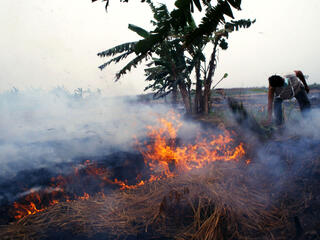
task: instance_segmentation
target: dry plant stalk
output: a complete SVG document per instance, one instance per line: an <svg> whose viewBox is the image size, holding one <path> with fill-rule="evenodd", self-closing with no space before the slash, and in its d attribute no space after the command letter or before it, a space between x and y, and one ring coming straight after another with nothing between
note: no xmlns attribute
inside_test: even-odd
<svg viewBox="0 0 320 240"><path fill-rule="evenodd" d="M105 196L98 195L87 200L78 200L70 202L61 203L35 215L28 216L13 224L0 227L0 239L36 239L45 236L49 228L64 230L71 230L79 234L91 235L98 232L107 232L112 239L121 239L122 237L146 232L154 236L183 240L192 239L202 240L237 239L282 239L281 235L292 227L285 213L276 208L269 199L268 184L254 182L254 176L249 176L245 168L239 168L239 164L231 162L217 162L204 169L196 169L185 175L167 179L147 184L137 189L122 191L117 191Z"/></svg>

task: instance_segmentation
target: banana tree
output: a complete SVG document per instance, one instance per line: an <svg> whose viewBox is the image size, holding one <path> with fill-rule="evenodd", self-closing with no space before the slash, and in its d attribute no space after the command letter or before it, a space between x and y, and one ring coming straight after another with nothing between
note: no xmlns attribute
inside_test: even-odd
<svg viewBox="0 0 320 240"><path fill-rule="evenodd" d="M152 59L152 62L148 64L148 68L144 69L147 77L145 80L151 82L149 86L146 87L146 89L151 89L156 91L155 97L161 97L166 95L171 92L173 97L173 102L176 103L177 89L179 89L179 94L180 92L187 113L191 113L192 109L191 104L191 82L190 75L193 68L192 62L185 56L185 52L181 45L181 41L178 40L180 39L176 39L172 41L167 41L163 43L161 48L157 52L158 57Z"/></svg>
<svg viewBox="0 0 320 240"><path fill-rule="evenodd" d="M148 42L138 41L125 43L99 53L98 56L103 57L112 57L112 59L98 67L102 69L112 63L117 63L125 59L132 54L135 56L133 60L129 61L116 75L116 81L133 67L135 67L144 60L148 60L149 66L154 65L157 67L146 69L147 81L152 81L154 82L145 89L150 89L157 90L156 95L162 96L172 91L174 96L176 96L178 87L180 91L185 107L187 113L191 113L190 86L190 67L187 67L185 55L185 50L183 47L183 38L180 37L181 33L171 28L170 35L160 42L152 46L152 50L145 52L136 51L145 45L143 44L148 44ZM151 1L148 1L150 7L153 13L154 18L151 22L158 29L168 27L167 22L171 17L166 5L162 4L158 7L155 7ZM151 39L154 35L153 31L149 32L135 25L129 24L129 29L135 32L144 39ZM159 79L160 75L164 79ZM154 55L156 56L150 59Z"/></svg>
<svg viewBox="0 0 320 240"><path fill-rule="evenodd" d="M205 15L202 19L201 24L190 33L184 40L186 46L193 44L195 42L200 41L203 37L212 35L216 30L217 27L220 23L225 21L225 16L233 18L232 8L237 10L241 10L241 0L175 0L175 9L170 12L170 18L166 19L160 26L157 25L152 34L138 42L135 48L136 53L142 54L152 51L154 46L160 43L170 35L172 28L179 32L179 29L183 29L189 25L193 20L192 15L196 7L201 12L205 7ZM141 2L146 2L150 4L152 0L141 0ZM101 0L106 2L106 9L109 4L109 0ZM120 0L120 2L128 2L128 0ZM215 6L211 5L213 1L216 5ZM92 2L96 2L98 0L92 0Z"/></svg>
<svg viewBox="0 0 320 240"><path fill-rule="evenodd" d="M129 29L135 32L142 37L142 40L122 44L97 54L102 57L108 56L113 58L99 67L102 69L113 62L117 63L132 54L136 55L130 62L116 74L116 82L124 74L132 68L136 66L144 60L148 60L148 68L145 70L147 78L151 83L146 89L151 89L156 91L156 96L163 96L170 92L176 93L176 89L179 88L185 107L187 114L192 112L208 114L210 109L210 97L212 81L216 67L217 52L218 48L227 49L228 45L226 41L230 32L249 27L255 21L245 20L226 22L223 15L233 16L229 5L229 1L218 1L217 5L211 6L207 0L206 4L206 14L199 26L196 25L191 15L189 17L187 9L189 5L183 5L184 0L177 0L176 3L177 8L170 13L164 4L156 8L151 1L146 0L152 10L154 19L151 21L156 28L149 32L137 26L130 24ZM194 107L191 106L191 72L195 69L196 81L196 94L194 100ZM203 49L210 43L214 46L208 64L206 61L206 57L203 53ZM182 14L185 8L184 21ZM235 5L237 1L231 1ZM195 1L188 2L194 3Z"/></svg>
<svg viewBox="0 0 320 240"><path fill-rule="evenodd" d="M209 62L207 67L203 73L203 92L199 91L201 92L202 96L203 109L200 110L205 114L208 114L210 110L210 104L211 90L212 80L216 69L217 63L217 59L218 49L226 50L228 47L227 39L228 39L230 33L236 31L240 30L242 28L249 28L256 21L248 19L249 20L240 19L242 20L233 21L220 24L221 27L217 29L215 33L212 35L211 42L213 47Z"/></svg>

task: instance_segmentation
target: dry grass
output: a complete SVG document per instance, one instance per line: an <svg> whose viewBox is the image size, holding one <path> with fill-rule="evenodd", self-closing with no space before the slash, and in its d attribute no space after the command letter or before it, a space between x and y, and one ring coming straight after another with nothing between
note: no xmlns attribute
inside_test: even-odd
<svg viewBox="0 0 320 240"><path fill-rule="evenodd" d="M15 223L7 226L1 226L0 239L37 239L45 236L49 228L61 230L71 230L76 233L90 235L99 232L108 232L109 238L114 239L145 232L153 236L175 239L203 239L284 239L284 233L288 238L288 231L294 233L293 225L288 218L288 211L274 207L270 199L269 186L267 182L255 182L255 176L250 176L246 170L246 166L239 167L238 163L219 163L214 164L209 168L193 171L186 175L151 183L134 190L122 191L117 191L105 196L99 195L88 200L83 200L61 203L35 215L26 217Z"/></svg>

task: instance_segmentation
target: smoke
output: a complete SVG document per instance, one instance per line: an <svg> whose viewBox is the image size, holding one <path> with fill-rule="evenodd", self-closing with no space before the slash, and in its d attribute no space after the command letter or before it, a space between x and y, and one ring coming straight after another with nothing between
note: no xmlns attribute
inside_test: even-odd
<svg viewBox="0 0 320 240"><path fill-rule="evenodd" d="M314 108L309 112L305 113L304 117L299 120L295 121L290 121L286 130L287 134L299 136L306 138L310 140L319 140L320 138L320 109L318 108Z"/></svg>
<svg viewBox="0 0 320 240"><path fill-rule="evenodd" d="M19 91L15 89L11 91L0 94L0 182L12 179L23 170L46 169L45 171L38 171L39 174L48 175L48 171L54 171L56 166L75 163L79 159L104 156L123 151L130 152L135 150L136 139L145 138L148 130L147 126L153 126L158 124L159 116L165 116L171 109L167 106L160 104L149 105L141 103L138 97L105 97L98 91L94 92L87 90L77 89L73 94L62 88L56 88L50 91L38 90ZM252 158L254 164L248 165L254 175L257 170L255 162L263 166L264 177L283 178L285 174L296 174L302 166L319 152L315 150L320 142L320 109L313 109L306 118L288 121L284 130L276 130L272 140L261 140L253 135L252 130L248 131L242 126L241 137L251 152L255 152ZM184 121L179 131L178 144L187 144L200 135L204 135L209 131L208 127L194 121ZM293 157L298 160L291 165L292 171L288 171L288 158ZM250 123L243 121L246 125Z"/></svg>
<svg viewBox="0 0 320 240"><path fill-rule="evenodd" d="M93 156L101 156L118 151L133 151L134 138L143 137L146 133L146 126L155 124L159 114L166 114L170 109L160 104L152 107L138 102L136 97L104 97L100 92L84 91L78 88L73 94L62 88L56 88L51 91L37 90L19 91L15 89L11 91L0 94L0 171L0 179L11 177L22 170L54 167L58 163L69 163L78 157Z"/></svg>
<svg viewBox="0 0 320 240"><path fill-rule="evenodd" d="M320 133L319 129L320 125L320 110L314 107L308 114L302 115L298 109L295 109L296 117L289 119L285 122L284 126L273 129L273 134L269 139L262 141L257 141L255 147L254 164L249 166L251 174L260 173L259 180L271 183L273 191L274 197L280 195L284 192L291 191L294 197L297 192L297 188L302 186L298 185L304 181L310 181L314 176L313 170L319 160L320 148Z"/></svg>
<svg viewBox="0 0 320 240"><path fill-rule="evenodd" d="M273 200L284 192L291 190L295 193L299 182L308 181L314 177L313 169L319 160L320 148L320 109L317 107L319 103L312 102L312 107L310 111L301 113L298 107L298 103L293 101L284 103L283 110L284 110L285 122L283 126L264 126L262 122L266 120L267 112L258 112L261 108L261 103L257 101L249 103L245 101L245 105L240 104L239 100L232 99L229 103L230 111L229 115L231 118L247 148L250 157L252 161L248 166L249 175L247 176L252 179L252 184L260 186L269 186L274 195ZM247 109L247 105L249 105L250 110Z"/></svg>

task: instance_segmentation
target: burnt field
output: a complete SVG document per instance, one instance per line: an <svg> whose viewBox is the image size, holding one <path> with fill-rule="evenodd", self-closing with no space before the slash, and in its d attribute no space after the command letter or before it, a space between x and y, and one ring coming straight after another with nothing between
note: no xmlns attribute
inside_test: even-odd
<svg viewBox="0 0 320 240"><path fill-rule="evenodd" d="M320 144L318 100L319 92L313 89L309 95L314 109L308 119L302 119L294 101L285 104L286 127L280 130L260 124L265 115L266 90L222 90L212 96L213 112L208 118L185 119L179 111L174 111L160 103L140 103L131 99L97 107L97 102L70 99L59 106L61 114L55 115L37 102L40 110L30 110L23 102L14 106L15 110L25 108L21 115L8 111L7 115L17 125L25 123L23 132L18 126L14 131L8 130L0 142L2 148L0 186L0 239L320 239ZM232 96L244 108L236 113L229 109L225 96ZM43 118L40 126L33 123L45 113L55 121ZM61 100L53 97L55 104ZM245 119L241 114L245 111ZM46 105L52 102L47 100Z"/></svg>

